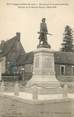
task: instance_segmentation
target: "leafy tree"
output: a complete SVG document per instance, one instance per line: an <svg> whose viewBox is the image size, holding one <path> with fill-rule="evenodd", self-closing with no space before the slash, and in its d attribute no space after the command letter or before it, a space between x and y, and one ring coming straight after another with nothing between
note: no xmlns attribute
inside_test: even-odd
<svg viewBox="0 0 74 117"><path fill-rule="evenodd" d="M63 41L61 50L67 52L72 52L73 46L73 36L72 29L70 28L71 27L67 25L65 28Z"/></svg>

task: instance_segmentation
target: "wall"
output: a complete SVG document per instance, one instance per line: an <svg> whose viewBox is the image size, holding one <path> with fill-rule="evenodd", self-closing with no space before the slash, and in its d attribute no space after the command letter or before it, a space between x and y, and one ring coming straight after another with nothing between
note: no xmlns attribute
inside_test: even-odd
<svg viewBox="0 0 74 117"><path fill-rule="evenodd" d="M55 65L55 72L56 76L60 75L60 65L56 64Z"/></svg>
<svg viewBox="0 0 74 117"><path fill-rule="evenodd" d="M33 65L31 64L26 64L25 67L25 72L32 72L33 70Z"/></svg>
<svg viewBox="0 0 74 117"><path fill-rule="evenodd" d="M3 57L2 60L1 64L2 68L0 69L2 69L2 73L5 73L6 69L6 57Z"/></svg>
<svg viewBox="0 0 74 117"><path fill-rule="evenodd" d="M9 61L13 61L13 60L18 58L18 56L25 53L24 48L22 46L20 41L16 40L14 46L13 47L7 56L7 60Z"/></svg>
<svg viewBox="0 0 74 117"><path fill-rule="evenodd" d="M6 59L7 58L4 57L0 58L0 81L2 79L1 74L4 73L5 73L6 69Z"/></svg>
<svg viewBox="0 0 74 117"><path fill-rule="evenodd" d="M72 65L65 65L65 75L68 76L72 76ZM55 64L55 71L56 75L61 75L60 72L60 65L64 65L62 64Z"/></svg>

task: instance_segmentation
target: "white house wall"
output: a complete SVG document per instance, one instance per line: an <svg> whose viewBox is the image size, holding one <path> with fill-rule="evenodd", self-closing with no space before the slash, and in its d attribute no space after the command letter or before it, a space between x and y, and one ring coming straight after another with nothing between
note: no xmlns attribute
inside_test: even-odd
<svg viewBox="0 0 74 117"><path fill-rule="evenodd" d="M7 72L6 71L6 59L7 58L3 57L1 63L2 74L3 73Z"/></svg>
<svg viewBox="0 0 74 117"><path fill-rule="evenodd" d="M2 71L1 66L1 61L0 64L0 81L1 79L1 75Z"/></svg>

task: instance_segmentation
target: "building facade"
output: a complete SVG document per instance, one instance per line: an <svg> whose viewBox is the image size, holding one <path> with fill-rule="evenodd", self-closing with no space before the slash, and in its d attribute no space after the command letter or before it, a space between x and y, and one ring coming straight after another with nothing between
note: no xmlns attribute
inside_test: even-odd
<svg viewBox="0 0 74 117"><path fill-rule="evenodd" d="M3 66L5 69L5 73L1 73L4 74L8 75L9 73L9 75L18 74L17 71L18 73L17 69L17 65L16 67L18 58L22 56L23 55L25 55L25 51L21 43L20 37L20 33L18 31L15 36L10 39L6 41L2 40L0 46L0 58L3 58L4 56L5 60L5 64ZM1 68L2 70L2 65Z"/></svg>
<svg viewBox="0 0 74 117"><path fill-rule="evenodd" d="M62 80L69 81L73 81L74 79L74 53L72 52L56 52L54 53L55 65L55 70L56 76L59 80L64 81Z"/></svg>
<svg viewBox="0 0 74 117"><path fill-rule="evenodd" d="M6 72L6 57L0 57L0 82L2 80L2 76L1 75Z"/></svg>

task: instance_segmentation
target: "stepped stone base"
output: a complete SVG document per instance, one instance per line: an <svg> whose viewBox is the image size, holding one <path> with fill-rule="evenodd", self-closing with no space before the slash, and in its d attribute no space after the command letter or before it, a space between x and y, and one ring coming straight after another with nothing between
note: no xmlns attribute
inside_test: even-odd
<svg viewBox="0 0 74 117"><path fill-rule="evenodd" d="M54 80L50 80L50 78L46 78L46 79L44 79L40 77L40 78L37 78L37 77L33 78L27 83L26 88L28 92L33 93L34 90L36 90L36 91L38 94L62 94L63 93L63 89L60 87L60 83L57 80L54 81ZM53 79L52 76L51 79ZM36 79L37 78L37 79Z"/></svg>

